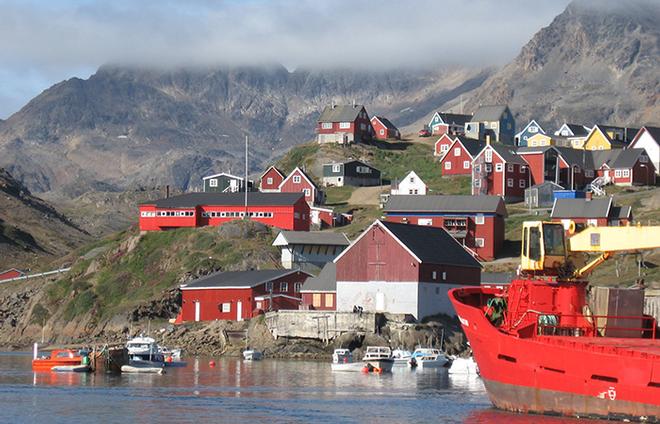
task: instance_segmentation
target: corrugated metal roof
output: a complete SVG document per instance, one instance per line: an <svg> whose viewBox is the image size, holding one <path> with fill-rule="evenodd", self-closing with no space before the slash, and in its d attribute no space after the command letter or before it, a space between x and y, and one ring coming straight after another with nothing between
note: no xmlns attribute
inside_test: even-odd
<svg viewBox="0 0 660 424"><path fill-rule="evenodd" d="M408 224L404 224L381 221L379 222L386 228L424 263L442 264L472 267L481 267L481 264L445 230L441 228Z"/></svg>
<svg viewBox="0 0 660 424"><path fill-rule="evenodd" d="M351 243L344 233L339 233L324 231L281 231L280 234L286 241L290 245L296 244L309 245L319 245L342 246L347 246Z"/></svg>
<svg viewBox="0 0 660 424"><path fill-rule="evenodd" d="M330 262L325 264L318 276L308 278L304 283L300 292L336 292L336 263Z"/></svg>
<svg viewBox="0 0 660 424"><path fill-rule="evenodd" d="M318 121L321 122L353 122L357 118L359 113L364 106L362 105L336 105L332 106L326 106L323 111Z"/></svg>
<svg viewBox="0 0 660 424"><path fill-rule="evenodd" d="M141 205L154 205L160 208L192 208L201 205L215 205L238 206L243 205L245 201L245 192L226 193L198 192L200 193L189 193L177 196L142 203ZM302 192L298 193L272 193L248 192L248 206L286 206L295 204L300 198L305 196Z"/></svg>
<svg viewBox="0 0 660 424"><path fill-rule="evenodd" d="M457 213L495 213L503 216L507 215L505 204L500 196L480 195L475 196L467 195L391 195L384 208L384 212L434 212Z"/></svg>
<svg viewBox="0 0 660 424"><path fill-rule="evenodd" d="M475 139L470 138L463 136L456 136L466 149L473 158L481 152L485 148L486 144L485 142Z"/></svg>
<svg viewBox="0 0 660 424"><path fill-rule="evenodd" d="M571 131L575 137L581 137L586 136L589 134L590 130L586 128L582 125L576 124L567 124L569 123L565 124Z"/></svg>
<svg viewBox="0 0 660 424"><path fill-rule="evenodd" d="M298 269L292 270L256 270L242 271L218 272L199 278L188 284L180 288L185 289L204 288L243 287L248 288L257 286L266 282L275 280L299 271Z"/></svg>
<svg viewBox="0 0 660 424"><path fill-rule="evenodd" d="M463 126L467 122L471 122L473 115L464 114L444 113L440 112L438 113L442 120L446 124L453 124Z"/></svg>
<svg viewBox="0 0 660 424"><path fill-rule="evenodd" d="M379 120L384 126L390 130L397 130L397 127L390 121L387 118L379 116L375 116L375 118Z"/></svg>
<svg viewBox="0 0 660 424"><path fill-rule="evenodd" d="M515 163L521 165L527 166L528 164L522 157L516 154L516 150L514 147L497 143L491 143L491 147L508 163Z"/></svg>
<svg viewBox="0 0 660 424"><path fill-rule="evenodd" d="M489 105L485 106L480 106L470 121L471 122L484 122L499 121L507 108L507 105Z"/></svg>
<svg viewBox="0 0 660 424"><path fill-rule="evenodd" d="M593 199L589 200L585 199L580 199L558 198L555 202L551 215L552 218L568 219L571 218L607 218L609 215L611 202L611 198L597 199Z"/></svg>
<svg viewBox="0 0 660 424"><path fill-rule="evenodd" d="M630 218L632 210L630 206L612 206L609 217L612 218L619 219Z"/></svg>

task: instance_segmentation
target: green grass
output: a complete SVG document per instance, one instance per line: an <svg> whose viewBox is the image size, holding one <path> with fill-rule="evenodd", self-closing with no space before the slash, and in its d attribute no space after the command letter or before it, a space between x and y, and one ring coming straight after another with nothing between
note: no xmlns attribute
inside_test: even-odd
<svg viewBox="0 0 660 424"><path fill-rule="evenodd" d="M297 146L289 151L278 163L278 167L287 174L297 167L302 166L310 166L313 155L319 151L319 145L315 142Z"/></svg>
<svg viewBox="0 0 660 424"><path fill-rule="evenodd" d="M347 202L355 188L350 186L344 186L342 187L328 187L325 189L326 197L326 205L335 205Z"/></svg>

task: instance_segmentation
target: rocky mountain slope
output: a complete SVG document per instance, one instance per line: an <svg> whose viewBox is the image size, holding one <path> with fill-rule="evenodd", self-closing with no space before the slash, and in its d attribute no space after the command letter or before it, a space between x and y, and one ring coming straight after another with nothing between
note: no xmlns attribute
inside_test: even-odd
<svg viewBox="0 0 660 424"><path fill-rule="evenodd" d="M0 163L35 192L54 192L72 198L89 191L114 191L141 186L163 186L167 184L183 189L199 186L201 176L214 171L239 171L243 167L244 135L251 135L251 170L259 170L267 160L314 136L315 121L322 108L331 102L348 103L354 100L367 105L370 113L385 113L401 126L412 122L452 98L481 84L490 72L459 68L424 71L289 71L283 67L158 70L147 70L105 65L87 80L74 78L58 84L45 91L0 125Z"/></svg>
<svg viewBox="0 0 660 424"><path fill-rule="evenodd" d="M468 103L468 108L474 108L481 104L508 103L520 126L534 118L542 123L559 124L566 121L588 124L603 123L626 125L660 124L660 25L660 3L656 1L640 0L621 2L617 0L575 0L548 26L540 30L524 47L516 59L487 80L474 94Z"/></svg>
<svg viewBox="0 0 660 424"><path fill-rule="evenodd" d="M32 195L28 189L14 178L5 170L0 167L0 270L10 267L21 267L37 265L43 265L43 260L52 260L69 252L73 249L90 240L90 236L70 221L48 203Z"/></svg>

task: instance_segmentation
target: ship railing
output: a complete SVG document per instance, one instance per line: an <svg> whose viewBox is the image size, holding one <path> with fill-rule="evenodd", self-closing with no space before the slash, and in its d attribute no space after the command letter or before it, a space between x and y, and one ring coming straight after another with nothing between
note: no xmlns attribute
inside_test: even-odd
<svg viewBox="0 0 660 424"><path fill-rule="evenodd" d="M651 316L628 316L598 315L564 314L558 315L534 313L537 315L536 326L536 335L577 336L639 338L657 339L657 320ZM567 325L565 321L580 322L584 324L572 325Z"/></svg>

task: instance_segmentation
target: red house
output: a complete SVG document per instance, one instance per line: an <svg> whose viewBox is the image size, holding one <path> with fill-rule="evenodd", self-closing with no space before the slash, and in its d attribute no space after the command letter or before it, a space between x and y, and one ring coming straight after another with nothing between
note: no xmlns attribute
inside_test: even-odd
<svg viewBox="0 0 660 424"><path fill-rule="evenodd" d="M297 167L282 181L279 187L279 191L282 193L304 193L305 199L310 206L316 205L320 205L324 203L324 193L319 188L309 175L304 172L301 168Z"/></svg>
<svg viewBox="0 0 660 424"><path fill-rule="evenodd" d="M509 146L487 143L486 147L476 156L473 162L472 183L472 195L492 195L501 196L508 202L515 202L524 199L524 190L530 185L530 176L527 162Z"/></svg>
<svg viewBox="0 0 660 424"><path fill-rule="evenodd" d="M494 260L503 245L505 228L506 207L501 197L484 195L466 196L457 195L449 196L427 196L403 195L401 196L391 196L384 208L387 221L437 227L445 229L462 244L484 260Z"/></svg>
<svg viewBox="0 0 660 424"><path fill-rule="evenodd" d="M440 162L442 175L472 175L472 163L474 159L486 146L485 142L460 136L455 136L455 140L449 147L448 151L442 158Z"/></svg>
<svg viewBox="0 0 660 424"><path fill-rule="evenodd" d="M434 147L434 156L442 158L449 150L450 146L454 143L455 139L454 136L445 133L435 142Z"/></svg>
<svg viewBox="0 0 660 424"><path fill-rule="evenodd" d="M332 262L325 265L317 277L311 277L306 280L301 291L303 308L317 310L336 310L336 265Z"/></svg>
<svg viewBox="0 0 660 424"><path fill-rule="evenodd" d="M181 285L182 299L181 317L183 321L240 320L252 318L263 311L286 309L298 309L302 299L300 293L303 283L310 275L298 270L251 270L253 271L219 272L197 279L186 285Z"/></svg>
<svg viewBox="0 0 660 424"><path fill-rule="evenodd" d="M631 148L627 149L616 149L588 152L593 155L593 162L598 177L605 177L610 183L623 186L642 185L655 185L656 181L656 170L654 165L644 149L638 148Z"/></svg>
<svg viewBox="0 0 660 424"><path fill-rule="evenodd" d="M352 311L355 306L360 306L366 311L409 314L418 319L441 313L456 315L447 298L447 291L452 288L469 284L479 284L481 267L471 254L442 228L376 221L335 259L336 269L337 311Z"/></svg>
<svg viewBox="0 0 660 424"><path fill-rule="evenodd" d="M373 129L368 115L364 106L360 105L334 105L325 107L317 123L317 139L319 144L328 143L349 144L370 141L373 137Z"/></svg>
<svg viewBox="0 0 660 424"><path fill-rule="evenodd" d="M190 193L148 202L139 205L139 226L141 231L154 231L185 227L217 226L233 220L247 218L264 224L286 230L309 231L310 225L310 209L302 192L292 193L270 193L248 192L247 208L245 204L245 193Z"/></svg>
<svg viewBox="0 0 660 424"><path fill-rule="evenodd" d="M22 271L15 268L11 268L2 272L0 272L0 281L2 281L11 279L21 277L25 275L25 272Z"/></svg>
<svg viewBox="0 0 660 424"><path fill-rule="evenodd" d="M387 118L376 116L371 117L371 124L374 131L374 138L378 140L382 140L393 139L400 140L401 136L400 131Z"/></svg>
<svg viewBox="0 0 660 424"><path fill-rule="evenodd" d="M261 175L260 180L260 186L259 191L264 192L279 192L279 187L282 182L285 178L284 173L274 166L271 166Z"/></svg>
<svg viewBox="0 0 660 424"><path fill-rule="evenodd" d="M556 222L562 222L567 231L572 220L576 225L578 231L586 226L622 226L630 224L633 220L631 206L615 206L611 197L610 198L588 199L560 198L555 200L551 214L551 219Z"/></svg>

